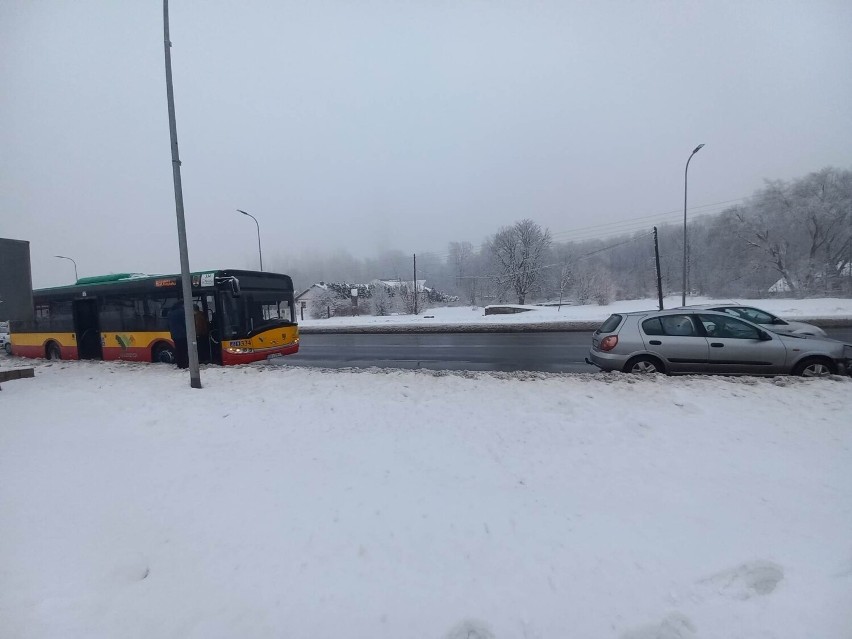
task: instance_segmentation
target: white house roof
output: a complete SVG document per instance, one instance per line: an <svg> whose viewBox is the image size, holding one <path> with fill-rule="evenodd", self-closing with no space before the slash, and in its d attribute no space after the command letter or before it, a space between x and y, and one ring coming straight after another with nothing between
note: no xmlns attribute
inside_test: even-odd
<svg viewBox="0 0 852 639"><path fill-rule="evenodd" d="M298 300L314 289L328 290L328 286L323 282L313 284L307 289L295 297L295 300Z"/></svg>

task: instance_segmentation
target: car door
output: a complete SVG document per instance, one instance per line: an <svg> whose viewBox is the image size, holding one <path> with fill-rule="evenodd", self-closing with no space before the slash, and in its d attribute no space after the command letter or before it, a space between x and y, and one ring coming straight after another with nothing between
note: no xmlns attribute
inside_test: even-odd
<svg viewBox="0 0 852 639"><path fill-rule="evenodd" d="M775 374L783 372L786 358L786 348L778 336L755 325L727 315L719 314L700 314L699 318L705 330L710 348L710 364L713 372L738 374Z"/></svg>
<svg viewBox="0 0 852 639"><path fill-rule="evenodd" d="M706 372L709 365L709 347L708 342L694 321L693 316L689 314L667 314L652 317L643 321L641 327L646 348L650 352L664 359L669 372Z"/></svg>

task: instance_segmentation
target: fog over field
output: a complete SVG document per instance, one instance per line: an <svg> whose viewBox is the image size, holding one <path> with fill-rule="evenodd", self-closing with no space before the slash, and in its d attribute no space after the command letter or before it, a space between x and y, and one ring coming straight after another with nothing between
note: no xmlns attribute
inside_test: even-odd
<svg viewBox="0 0 852 639"><path fill-rule="evenodd" d="M176 107L192 268L257 267L256 227L235 209L250 211L260 223L267 268L292 270L313 259L377 258L389 251L447 256L449 242L478 244L501 228L529 217L562 242L651 227L682 216L684 164L697 144L707 144L689 166L689 203L695 214L719 211L752 195L767 179L792 180L829 166L850 168L852 81L845 64L852 58L852 5L837 1L786 3L618 3L344 2L279 3L184 0L170 3ZM162 7L158 2L32 2L11 0L0 5L0 110L0 236L31 241L35 286L69 283L73 265L53 255L76 258L81 276L112 272L166 273L179 271L164 78Z"/></svg>

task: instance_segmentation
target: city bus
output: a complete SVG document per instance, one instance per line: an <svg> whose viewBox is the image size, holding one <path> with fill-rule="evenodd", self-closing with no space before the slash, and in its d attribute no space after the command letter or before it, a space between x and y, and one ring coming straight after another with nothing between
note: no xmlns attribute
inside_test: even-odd
<svg viewBox="0 0 852 639"><path fill-rule="evenodd" d="M175 363L175 347L169 332L167 315L174 306L182 303L181 275L149 275L125 273L78 279L75 285L33 291L34 317L32 321L11 323L12 354L25 357L55 359L121 360ZM193 273L191 284L197 331L200 362L227 365L248 363L298 352L299 335L295 312L293 283L290 276L266 272L237 270L216 270Z"/></svg>

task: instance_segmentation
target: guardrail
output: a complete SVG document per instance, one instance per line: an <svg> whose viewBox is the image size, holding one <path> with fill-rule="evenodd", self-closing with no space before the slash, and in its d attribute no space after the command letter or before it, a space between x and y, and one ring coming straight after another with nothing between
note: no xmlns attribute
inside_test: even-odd
<svg viewBox="0 0 852 639"><path fill-rule="evenodd" d="M511 333L534 332L592 332L600 326L603 320L593 321L573 321L507 324L493 323L429 324L418 324L410 322L395 324L324 326L299 326L300 334L383 334L406 333ZM807 322L825 328L852 328L852 318L790 318L791 320Z"/></svg>

